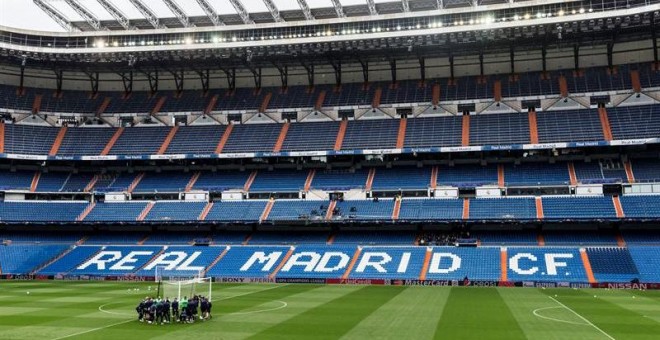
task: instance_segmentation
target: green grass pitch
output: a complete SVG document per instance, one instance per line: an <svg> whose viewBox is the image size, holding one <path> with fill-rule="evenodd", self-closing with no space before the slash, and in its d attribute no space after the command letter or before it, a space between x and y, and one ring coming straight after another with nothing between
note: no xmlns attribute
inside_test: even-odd
<svg viewBox="0 0 660 340"><path fill-rule="evenodd" d="M213 320L187 325L150 325L137 322L134 308L154 283L100 282L1 282L0 287L0 339L170 339L458 339L658 339L660 335L660 291L636 291L512 288L366 286L332 286L284 284L217 284L213 285L214 315Z"/></svg>

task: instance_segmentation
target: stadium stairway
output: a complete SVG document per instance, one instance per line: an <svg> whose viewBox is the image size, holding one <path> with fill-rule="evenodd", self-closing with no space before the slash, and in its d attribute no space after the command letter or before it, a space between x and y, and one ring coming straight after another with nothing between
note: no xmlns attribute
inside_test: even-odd
<svg viewBox="0 0 660 340"><path fill-rule="evenodd" d="M76 219L76 221L81 222L85 220L85 219L94 208L96 205L96 203L95 202L91 202L85 209Z"/></svg>
<svg viewBox="0 0 660 340"><path fill-rule="evenodd" d="M465 147L466 147L470 145L470 115L468 114L464 114L462 120L462 124L461 145Z"/></svg>
<svg viewBox="0 0 660 340"><path fill-rule="evenodd" d="M48 156L53 156L57 155L68 128L66 126L62 126L64 127L61 127L53 144L49 152Z"/></svg>
<svg viewBox="0 0 660 340"><path fill-rule="evenodd" d="M426 247L422 268L419 275L419 280L426 280L426 277L428 273L428 270L430 263L432 255L432 247Z"/></svg>
<svg viewBox="0 0 660 340"><path fill-rule="evenodd" d="M608 116L607 109L604 107L599 107L598 110L600 120L603 132L604 140L607 141L612 141L613 137L611 128Z"/></svg>
<svg viewBox="0 0 660 340"><path fill-rule="evenodd" d="M228 141L230 137L234 127L234 125L230 123L227 126L223 133L223 134L220 140L219 140L214 153L218 154L222 153L222 152Z"/></svg>
<svg viewBox="0 0 660 340"><path fill-rule="evenodd" d="M218 262L222 260L222 258L226 255L230 248L229 246L226 246L224 250L208 265L206 266L201 275L202 277L206 277L209 270L215 266L216 266Z"/></svg>
<svg viewBox="0 0 660 340"><path fill-rule="evenodd" d="M631 80L632 88L634 92L639 93L642 91L642 87L640 79L640 75L638 70L630 70L629 74Z"/></svg>
<svg viewBox="0 0 660 340"><path fill-rule="evenodd" d="M29 274L34 275L42 270L47 267L66 256L77 247L71 246L56 256L40 265L32 270Z"/></svg>
<svg viewBox="0 0 660 340"><path fill-rule="evenodd" d="M180 126L176 125L171 128L167 136L160 147L157 153L159 155L164 155L167 150L170 144L174 138Z"/></svg>
<svg viewBox="0 0 660 340"><path fill-rule="evenodd" d="M290 124L291 123L287 122L283 124L282 125L277 141L273 148L273 152L279 152L281 151L289 129Z"/></svg>
<svg viewBox="0 0 660 340"><path fill-rule="evenodd" d="M4 122L0 122L0 154L4 153L5 145L5 126Z"/></svg>
<svg viewBox="0 0 660 340"><path fill-rule="evenodd" d="M630 160L626 160L624 163L624 167L626 174L626 175L628 182L632 184L635 183L635 176L633 170L632 164Z"/></svg>
<svg viewBox="0 0 660 340"><path fill-rule="evenodd" d="M534 110L530 110L528 114L529 127L530 131L530 143L533 144L539 144L538 129L537 118L536 111Z"/></svg>
<svg viewBox="0 0 660 340"><path fill-rule="evenodd" d="M357 247L354 254L353 255L349 264L345 271L341 277L342 281L343 281L347 280L351 272L355 266L359 257L361 256L363 247Z"/></svg>
<svg viewBox="0 0 660 340"><path fill-rule="evenodd" d="M336 139L334 146L334 151L340 151L342 148L345 137L348 124L348 120L346 119L342 119Z"/></svg>
<svg viewBox="0 0 660 340"><path fill-rule="evenodd" d="M30 187L30 192L36 192L39 182L41 176L41 172L40 171L36 171L32 180Z"/></svg>

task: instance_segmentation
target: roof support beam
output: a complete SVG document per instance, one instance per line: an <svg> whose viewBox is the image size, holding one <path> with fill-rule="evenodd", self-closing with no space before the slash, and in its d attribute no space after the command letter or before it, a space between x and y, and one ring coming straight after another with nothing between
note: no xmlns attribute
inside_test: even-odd
<svg viewBox="0 0 660 340"><path fill-rule="evenodd" d="M409 12L410 10L409 1L407 0L401 0L402 4L403 11L405 12Z"/></svg>
<svg viewBox="0 0 660 340"><path fill-rule="evenodd" d="M269 10L275 21L276 22L282 22L284 21L281 17L279 10L273 2L272 0L263 0L264 3Z"/></svg>
<svg viewBox="0 0 660 340"><path fill-rule="evenodd" d="M199 5L214 25L215 26L219 26L224 25L224 23L220 18L218 14L215 10L209 3L207 0L196 0Z"/></svg>
<svg viewBox="0 0 660 340"><path fill-rule="evenodd" d="M437 0L437 9L443 9L444 7L444 1L442 0Z"/></svg>
<svg viewBox="0 0 660 340"><path fill-rule="evenodd" d="M154 11L150 8L141 0L129 0L133 6L137 8L140 12L150 23L154 28L158 29L163 28L167 28L159 22L159 18L155 15Z"/></svg>
<svg viewBox="0 0 660 340"><path fill-rule="evenodd" d="M112 3L108 0L97 0L104 8L107 12L111 14L115 19L123 28L127 30L132 30L136 27L132 27L127 16L122 12Z"/></svg>
<svg viewBox="0 0 660 340"><path fill-rule="evenodd" d="M313 20L315 19L306 1L307 0L297 0L298 3L302 11L305 16L306 20Z"/></svg>
<svg viewBox="0 0 660 340"><path fill-rule="evenodd" d="M190 20L188 16L178 4L177 4L172 0L162 0L173 13L182 24L186 28L190 27L194 27L194 24L191 24Z"/></svg>
<svg viewBox="0 0 660 340"><path fill-rule="evenodd" d="M61 12L57 10L49 4L42 0L33 0L33 3L50 17L59 25L67 31L69 32L78 31L78 29L74 27L68 19L68 18L64 16Z"/></svg>
<svg viewBox="0 0 660 340"><path fill-rule="evenodd" d="M86 8L76 0L63 0L91 26L96 30L101 30L105 29L101 24L99 19Z"/></svg>
<svg viewBox="0 0 660 340"><path fill-rule="evenodd" d="M374 0L367 0L368 10L369 8L370 15L375 16L373 15L378 15L376 8L376 6Z"/></svg>
<svg viewBox="0 0 660 340"><path fill-rule="evenodd" d="M249 16L249 14L243 5L240 0L229 0L229 1L233 6L235 9L237 13L241 18L245 24L253 24L254 22Z"/></svg>
<svg viewBox="0 0 660 340"><path fill-rule="evenodd" d="M346 16L343 10L340 0L331 0L336 12L338 18L345 18Z"/></svg>

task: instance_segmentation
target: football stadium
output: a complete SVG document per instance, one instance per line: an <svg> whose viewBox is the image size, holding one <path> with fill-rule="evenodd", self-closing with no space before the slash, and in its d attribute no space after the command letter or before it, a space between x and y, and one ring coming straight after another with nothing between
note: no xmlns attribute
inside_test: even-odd
<svg viewBox="0 0 660 340"><path fill-rule="evenodd" d="M659 56L660 0L0 0L0 339L581 339L658 339L660 335L660 61Z"/></svg>

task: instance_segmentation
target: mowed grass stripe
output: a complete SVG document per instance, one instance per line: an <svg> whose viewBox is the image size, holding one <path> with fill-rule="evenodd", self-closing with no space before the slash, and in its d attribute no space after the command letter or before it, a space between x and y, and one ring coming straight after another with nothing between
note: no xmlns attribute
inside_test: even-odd
<svg viewBox="0 0 660 340"><path fill-rule="evenodd" d="M526 337L506 304L495 288L452 287L441 318L436 329L435 339L526 339Z"/></svg>
<svg viewBox="0 0 660 340"><path fill-rule="evenodd" d="M94 285L89 285L84 289L67 286L67 282L41 282L37 285L33 282L19 282L12 285L1 285L2 292L14 294L13 298L2 304L3 314L8 314L0 319L0 333L4 339L53 338L79 331L79 325L90 323L95 325L116 322L116 318L107 318L101 315L94 318L89 315L98 312L98 307L102 301L110 301L112 298L98 299L98 294L105 289ZM20 312L30 308L35 308L31 312L23 314ZM10 316L11 310L15 310L16 314ZM85 316L87 320L82 320L79 316ZM114 288L121 286L116 284Z"/></svg>
<svg viewBox="0 0 660 340"><path fill-rule="evenodd" d="M307 285L290 285L293 289L297 289L300 293L277 298L288 303L285 308L274 310L266 310L280 305L273 300L240 312L241 313L254 312L250 314L226 314L209 322L194 325L194 333L196 337L208 339L222 339L226 340L243 339L250 337L275 325L286 321L298 315L350 293L359 289L358 286L345 287L335 286L309 286L315 289L306 289ZM190 329L185 328L162 335L152 337L152 339L190 339ZM260 308L265 311L259 312Z"/></svg>
<svg viewBox="0 0 660 340"><path fill-rule="evenodd" d="M600 290L545 290L546 295L556 294L555 299L582 316L608 334L616 339L657 339L660 332L660 323L646 317L642 314L622 307L616 304L597 297L601 292ZM602 291L605 295L607 291Z"/></svg>
<svg viewBox="0 0 660 340"><path fill-rule="evenodd" d="M617 305L621 307L640 314L645 317L660 323L660 302L656 299L650 298L651 295L639 293L646 293L642 291L622 290L599 290L597 296L601 299Z"/></svg>
<svg viewBox="0 0 660 340"><path fill-rule="evenodd" d="M336 339L345 334L376 310L386 303L394 298L406 288L402 287L364 286L357 290L305 312L254 335L251 339L298 339L309 338L311 334L315 339Z"/></svg>
<svg viewBox="0 0 660 340"><path fill-rule="evenodd" d="M107 326L123 320L129 320L136 317L134 309L138 302L147 295L154 297L157 293L155 283L120 283L110 286L104 284L96 285L88 283L84 284L70 284L70 282L43 282L39 287L32 284L22 285L14 285L10 291L15 294L11 304L3 304L0 309L4 309L3 313L14 317L0 318L0 330L3 334L2 338L26 339L38 335L53 338L77 333L90 329ZM221 297L232 298L236 295L243 296L285 286L257 285L229 285L215 287L221 287L217 295ZM59 289L63 292L57 294L43 294L39 291ZM98 309L101 305L106 305L105 309L115 314L104 313ZM115 294L100 298L110 290ZM80 338L94 337L89 334L82 334ZM31 294L27 295L25 290L28 286L31 290ZM21 311L29 310L29 313L23 313L24 317L20 317ZM132 330L126 335L130 337L134 330ZM135 326L143 325L135 322ZM126 325L130 330L131 324ZM152 331L144 336L149 336Z"/></svg>
<svg viewBox="0 0 660 340"><path fill-rule="evenodd" d="M428 339L432 339L435 333L436 327L441 316L451 289L444 287L433 288L410 286L368 316L341 338L347 340L351 339L359 340L369 338Z"/></svg>
<svg viewBox="0 0 660 340"><path fill-rule="evenodd" d="M210 339L217 339L219 320L225 315L246 310L252 310L257 306L266 302L281 299L285 299L289 296L305 291L315 289L312 285L295 286L291 285L251 285L252 291L243 290L244 294L228 295L223 300L224 290L233 290L231 286L226 289L214 287L215 296L221 297L213 304L214 321L200 322L194 325L180 325L176 324L166 325L152 325L136 322L120 323L105 329L68 338L71 339L105 339L109 337L113 339L150 339L163 336L169 339L189 339L192 329L196 338L202 333L208 333ZM136 305L138 301L133 301Z"/></svg>
<svg viewBox="0 0 660 340"><path fill-rule="evenodd" d="M498 288L498 292L525 334L530 339L555 339L559 340L573 338L585 340L598 340L604 338L603 334L587 324L573 313L559 305L540 290L535 288Z"/></svg>

